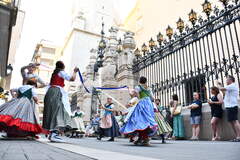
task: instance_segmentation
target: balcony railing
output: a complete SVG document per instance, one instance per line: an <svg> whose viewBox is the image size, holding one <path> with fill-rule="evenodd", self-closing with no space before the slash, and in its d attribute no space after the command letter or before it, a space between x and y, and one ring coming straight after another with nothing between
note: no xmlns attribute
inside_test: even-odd
<svg viewBox="0 0 240 160"><path fill-rule="evenodd" d="M0 0L0 5L2 5L10 8L14 8L19 7L20 3L20 0Z"/></svg>

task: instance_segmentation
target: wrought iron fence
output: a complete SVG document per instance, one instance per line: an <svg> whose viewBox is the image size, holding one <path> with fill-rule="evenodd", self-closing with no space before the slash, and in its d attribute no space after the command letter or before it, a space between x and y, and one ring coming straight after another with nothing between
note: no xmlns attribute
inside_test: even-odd
<svg viewBox="0 0 240 160"><path fill-rule="evenodd" d="M216 7L212 10L211 3L206 0L203 5L203 9L206 14L206 18L198 17L196 13L192 10L189 14L189 21L192 23L190 27L184 23L180 18L177 23L178 33L173 33L173 29L170 27L167 28L166 33L168 37L168 40L164 40L163 36L160 32L157 37L159 44L158 46L152 38L149 42L150 52L144 43L142 47L143 56L139 56L141 55L138 49L135 52L137 58L133 66L133 72L142 76L146 76L148 79L148 85L152 87L155 97L160 99L163 105L168 105L170 99L173 94L177 94L179 97L182 104L187 106L192 100L192 92L199 92L201 96L202 101L206 101L210 93L210 87L216 85L214 80L218 80L224 84L227 75L232 75L236 78L236 82L240 85L240 78L239 73L240 63L239 59L240 51L240 25L239 21L240 17L240 5L237 0L230 4L229 1L221 0L224 6L224 9L220 9Z"/></svg>

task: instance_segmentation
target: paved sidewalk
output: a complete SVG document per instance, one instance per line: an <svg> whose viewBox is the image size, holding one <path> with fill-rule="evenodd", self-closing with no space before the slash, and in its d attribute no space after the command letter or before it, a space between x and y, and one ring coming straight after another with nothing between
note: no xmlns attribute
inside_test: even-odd
<svg viewBox="0 0 240 160"><path fill-rule="evenodd" d="M69 139L68 143L52 143L45 139L40 139L41 142L48 144L52 146L66 150L88 156L98 160L137 160L163 160L160 158L150 158L148 155L144 156L135 155L124 153L112 151L99 149L95 149L91 147L87 147L83 144L84 145L79 145L72 143L70 139ZM110 145L109 147L111 147Z"/></svg>
<svg viewBox="0 0 240 160"><path fill-rule="evenodd" d="M100 155L93 155L97 152L103 154L107 152L111 154L111 158L115 160L122 160L121 154L122 155L127 158L127 156L131 157L131 156L140 157L145 160L153 159L170 160L231 160L240 160L240 143L238 142L235 143L226 141L218 141L214 142L208 141L167 141L167 144L161 144L161 141L157 140L151 140L151 146L147 147L139 146L135 146L127 141L128 139L117 138L115 142L108 142L107 139L109 138L105 138L101 141L96 140L96 138L83 138L81 139L68 139L69 144L72 146L78 146L84 149L79 148L77 153L83 154L87 156L93 157L99 159ZM63 145L65 144L61 144L55 147L66 147L66 149L73 149L76 147L67 147ZM126 160L140 160L133 157Z"/></svg>
<svg viewBox="0 0 240 160"><path fill-rule="evenodd" d="M135 146L129 143L127 139L118 138L115 142L108 142L106 138L103 139L103 141L98 141L94 138L69 139L64 137L68 143L50 143L46 138L42 138L38 141L20 140L0 140L0 160L89 160L93 159L102 160L177 160L194 160L192 159L201 160L239 160L240 143L235 143L223 141L216 142L206 141L190 142L192 141L170 141L166 144L161 144L160 140L151 141L152 145L149 147Z"/></svg>
<svg viewBox="0 0 240 160"><path fill-rule="evenodd" d="M64 150L36 141L22 140L0 140L0 160L92 160L91 158L78 154Z"/></svg>

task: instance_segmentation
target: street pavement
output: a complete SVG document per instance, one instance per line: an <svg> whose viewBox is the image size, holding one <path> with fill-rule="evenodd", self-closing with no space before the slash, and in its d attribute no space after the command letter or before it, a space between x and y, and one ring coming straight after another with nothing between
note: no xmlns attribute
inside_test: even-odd
<svg viewBox="0 0 240 160"><path fill-rule="evenodd" d="M102 141L98 141L94 138L84 138L82 139L70 139L69 142L72 146L77 146L82 147L77 150L83 150L78 152L91 157L98 159L104 159L100 156L110 154L113 156L111 158L115 160L121 160L123 158L119 156L135 156L137 157L125 158L128 159L134 160L134 159L138 160L142 157L141 159L149 160L151 159L170 160L240 160L240 143L238 142L232 143L234 142L220 141L216 142L206 141L168 141L167 144L161 144L161 141L157 140L151 140L151 146L147 147L139 146L134 146L133 144L129 143L127 139L122 139L120 138L115 141L117 142L110 142L106 141L107 139ZM94 149L93 152L98 152L102 155L92 155L90 149ZM58 146L55 147L61 147L62 143ZM68 146L68 150L72 147ZM89 152L85 152L86 149Z"/></svg>
<svg viewBox="0 0 240 160"><path fill-rule="evenodd" d="M161 141L157 140L151 140L151 146L147 147L139 146L134 146L133 144L129 143L127 139L118 138L115 142L108 142L106 138L101 141L98 141L94 138L66 139L69 143L49 143L47 139L42 138L38 141L18 140L0 140L0 160L88 160L92 159L105 160L171 160L240 160L240 143L235 143L223 141L216 142L204 141L198 141L194 142L190 141L167 141L167 144L161 144Z"/></svg>
<svg viewBox="0 0 240 160"><path fill-rule="evenodd" d="M43 143L37 141L23 140L0 140L0 160L91 160L91 158L78 154L63 150Z"/></svg>

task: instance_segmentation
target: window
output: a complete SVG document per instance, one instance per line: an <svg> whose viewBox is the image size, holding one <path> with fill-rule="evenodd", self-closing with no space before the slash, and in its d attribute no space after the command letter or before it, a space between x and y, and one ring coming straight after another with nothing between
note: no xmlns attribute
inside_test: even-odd
<svg viewBox="0 0 240 160"><path fill-rule="evenodd" d="M54 54L55 54L55 48L51 48L43 47L42 50L43 53Z"/></svg>
<svg viewBox="0 0 240 160"><path fill-rule="evenodd" d="M193 92L197 92L200 93L200 97L202 101L206 101L207 99L206 84L205 79L205 75L201 74L202 75L198 75L194 77L192 77L187 80L186 79L185 86L185 91L186 95L185 100L187 105L188 104L192 103L193 99Z"/></svg>
<svg viewBox="0 0 240 160"><path fill-rule="evenodd" d="M48 66L53 66L54 65L54 61L49 59L43 59L42 57L41 62L41 64Z"/></svg>

